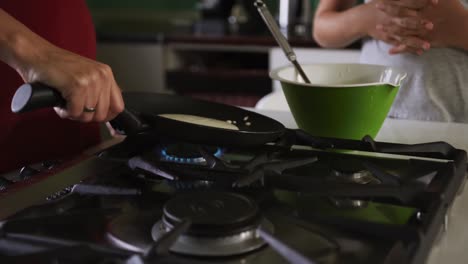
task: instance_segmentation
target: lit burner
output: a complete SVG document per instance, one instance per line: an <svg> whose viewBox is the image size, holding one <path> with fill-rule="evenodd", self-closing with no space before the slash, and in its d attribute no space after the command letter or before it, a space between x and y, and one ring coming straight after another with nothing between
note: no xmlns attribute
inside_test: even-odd
<svg viewBox="0 0 468 264"><path fill-rule="evenodd" d="M166 161L177 163L192 164L202 164L206 163L206 159L203 156L201 152L201 146L197 145L187 144L174 144L169 146L159 149L159 153L161 160ZM217 147L203 147L207 152L218 158L222 156L224 152L221 148Z"/></svg>

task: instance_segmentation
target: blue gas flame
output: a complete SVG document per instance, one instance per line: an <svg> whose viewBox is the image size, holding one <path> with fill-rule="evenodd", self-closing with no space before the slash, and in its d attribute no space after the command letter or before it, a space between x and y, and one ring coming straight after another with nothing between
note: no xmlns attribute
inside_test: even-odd
<svg viewBox="0 0 468 264"><path fill-rule="evenodd" d="M163 148L160 153L162 161L163 160L177 163L192 164L198 164L206 162L206 161L202 156L193 158L186 158L180 157L173 155L168 154L167 152L167 148ZM222 156L224 152L222 148L218 147L216 151L213 155L216 157L220 158Z"/></svg>

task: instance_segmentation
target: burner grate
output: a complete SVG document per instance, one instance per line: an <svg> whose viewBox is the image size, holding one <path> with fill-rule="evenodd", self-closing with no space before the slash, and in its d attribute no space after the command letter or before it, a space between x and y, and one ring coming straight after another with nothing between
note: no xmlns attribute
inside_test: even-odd
<svg viewBox="0 0 468 264"><path fill-rule="evenodd" d="M390 263L395 259L408 264L423 262L442 227L447 216L447 211L465 179L466 153L442 143L415 145L403 145L375 142L369 138L359 141L314 138L291 130L294 137L287 142L274 143L247 149L223 149L196 145L180 157L178 147L166 145L156 151L153 144L143 151L139 149L124 159L96 158L92 166L78 166L57 177L34 177L19 184L43 180L47 182L44 186L68 186L73 183L72 195L47 203L37 204L2 223L0 233L0 259L15 251L15 263L31 261L35 257L57 263L61 259L84 263L93 258L112 263L240 263L284 263L282 257L291 263ZM412 211L400 221L383 221L367 216L348 217L353 213L366 212L377 206L386 209L392 206ZM330 206L329 197L369 202L369 207L346 210ZM107 215L98 221L94 217L97 213L89 208L121 208L117 215ZM15 195L28 192L10 192L0 192L5 208L13 204ZM134 173L150 175L158 179L150 185L148 181L138 181ZM225 251L220 246L221 242L231 245L244 245L242 250ZM64 183L60 181L72 174L91 173L89 177L77 177ZM190 191L172 188L180 183L193 183ZM318 210L321 200L326 200L332 211ZM379 153L410 157L406 160L373 154ZM337 151L342 149L365 151L366 155ZM118 163L112 170L107 166L97 166L107 162ZM85 233L87 223L100 229ZM194 244L190 250L182 249L181 242ZM55 192L44 187L43 198ZM70 258L72 252L84 258L76 261ZM350 160L350 166L340 167L343 163L339 159ZM274 216L273 212L281 212L286 221ZM31 190L38 191L40 184L31 184ZM321 241L311 246L310 240ZM308 146L291 146L301 143ZM207 247L211 243L219 247Z"/></svg>

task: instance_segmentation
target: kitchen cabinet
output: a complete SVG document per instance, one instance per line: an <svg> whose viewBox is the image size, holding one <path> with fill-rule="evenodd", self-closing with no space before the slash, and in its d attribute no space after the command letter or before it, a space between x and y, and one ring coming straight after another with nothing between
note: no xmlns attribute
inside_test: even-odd
<svg viewBox="0 0 468 264"><path fill-rule="evenodd" d="M272 91L271 81L269 77L270 52L277 45L272 37L268 35L251 36L245 35L213 35L148 33L144 34L140 33L114 33L98 34L98 59L112 67L117 80L124 90L175 93L235 105L252 107L263 97ZM311 37L294 37L289 39L295 47L318 47Z"/></svg>
<svg viewBox="0 0 468 264"><path fill-rule="evenodd" d="M175 93L234 105L274 109L287 109L287 105L282 94L279 83L270 81L269 70L285 65L289 63L280 48L276 48L273 40L265 37L213 37L178 36L154 38L127 37L105 38L98 42L98 59L112 67L116 80L124 91L141 91L163 93ZM331 63L358 62L360 53L358 48L331 50L319 48L312 42L297 40L294 47L300 63Z"/></svg>
<svg viewBox="0 0 468 264"><path fill-rule="evenodd" d="M167 89L183 95L187 95L200 98L218 101L224 103L246 106L252 106L262 97L271 92L271 84L268 74L268 57L269 47L251 44L243 45L219 43L173 42L169 42L166 46L166 73L165 71Z"/></svg>
<svg viewBox="0 0 468 264"><path fill-rule="evenodd" d="M135 40L129 41L120 38L98 42L98 60L111 66L117 81L124 91L141 91L162 93L175 93L231 104L246 106L253 106L262 97L271 91L271 82L268 75L268 57L269 47L256 45L221 44L217 43L175 42L168 41L163 42Z"/></svg>
<svg viewBox="0 0 468 264"><path fill-rule="evenodd" d="M277 58L271 54L279 54L276 41L267 33L256 35L234 34L229 35L189 34L168 35L164 40L166 49L166 81L167 89L182 94L225 103L250 107L255 106L261 98L272 92L272 84L269 74L273 59ZM294 48L304 51L321 50L311 36L294 36L290 35L289 41ZM355 51L359 51L360 43L355 43L342 51L347 50L355 56Z"/></svg>

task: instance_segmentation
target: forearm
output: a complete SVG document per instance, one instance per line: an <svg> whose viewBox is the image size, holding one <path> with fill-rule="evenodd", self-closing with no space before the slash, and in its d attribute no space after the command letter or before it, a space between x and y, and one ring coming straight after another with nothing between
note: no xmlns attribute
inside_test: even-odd
<svg viewBox="0 0 468 264"><path fill-rule="evenodd" d="M322 46L330 48L338 48L346 46L359 39L368 35L370 29L373 24L375 28L375 12L372 12L371 7L372 3L367 4L362 4L343 11L328 11L317 14L314 20L314 39Z"/></svg>
<svg viewBox="0 0 468 264"><path fill-rule="evenodd" d="M46 41L30 30L24 25L11 16L2 9L0 9L0 60L6 63L18 71L20 71L28 57L34 56L34 51L38 49L38 47L47 43Z"/></svg>

